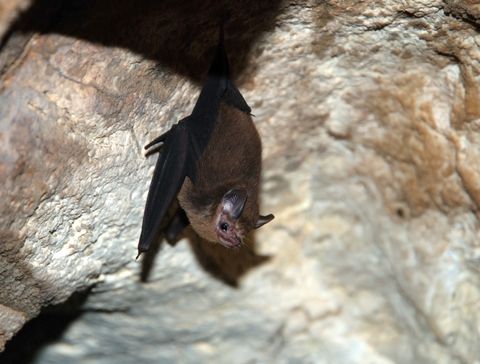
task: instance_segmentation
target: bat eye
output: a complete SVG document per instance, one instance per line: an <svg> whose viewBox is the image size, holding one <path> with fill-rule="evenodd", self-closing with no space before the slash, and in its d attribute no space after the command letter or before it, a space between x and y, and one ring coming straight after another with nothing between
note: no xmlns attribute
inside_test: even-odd
<svg viewBox="0 0 480 364"><path fill-rule="evenodd" d="M222 223L220 226L221 230L225 232L228 230L229 226L227 223Z"/></svg>

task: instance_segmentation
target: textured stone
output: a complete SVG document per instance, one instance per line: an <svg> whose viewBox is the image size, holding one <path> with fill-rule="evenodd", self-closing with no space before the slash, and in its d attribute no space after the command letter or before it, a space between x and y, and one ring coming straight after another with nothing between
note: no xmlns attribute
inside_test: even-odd
<svg viewBox="0 0 480 364"><path fill-rule="evenodd" d="M190 233L175 246L164 245L141 262L134 261L144 202L155 159L145 159L141 147L191 110L215 40L215 20L226 1L209 10L198 3L145 5L142 12L122 1L116 7L92 4L67 18L44 35L33 35L13 67L4 72L0 97L0 179L6 188L1 190L0 295L0 340L6 339L44 306L62 302L74 292L84 291L81 311L57 341L37 349L33 363L271 363L358 363L479 364L480 313L479 233L480 179L479 38L475 22L478 10L474 2L448 1L316 1L229 5L233 15L227 27L227 45L237 83L251 106L264 144L263 212L274 212L276 219L256 233L249 249L231 251L199 241ZM0 360L17 362L15 338ZM57 306L56 321L63 314Z"/></svg>

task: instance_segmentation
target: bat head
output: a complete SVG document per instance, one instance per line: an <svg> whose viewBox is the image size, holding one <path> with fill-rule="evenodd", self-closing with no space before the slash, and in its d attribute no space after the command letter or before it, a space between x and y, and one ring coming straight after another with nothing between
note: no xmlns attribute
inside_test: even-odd
<svg viewBox="0 0 480 364"><path fill-rule="evenodd" d="M271 214L266 216L258 215L258 212L255 212L254 216L241 216L244 215L253 215L250 213L244 213L247 202L248 192L244 189L230 189L223 197L218 207L215 222L215 231L218 241L223 245L230 248L242 246L244 236L253 228L259 228L270 221L275 217Z"/></svg>

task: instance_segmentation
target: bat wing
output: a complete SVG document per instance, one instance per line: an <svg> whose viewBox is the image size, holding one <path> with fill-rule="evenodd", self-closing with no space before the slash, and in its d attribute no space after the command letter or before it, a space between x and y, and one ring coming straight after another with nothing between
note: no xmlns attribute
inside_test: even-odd
<svg viewBox="0 0 480 364"><path fill-rule="evenodd" d="M218 114L219 104L222 101L246 113L250 113L251 109L239 91L230 79L230 69L227 55L224 45L224 32L222 23L220 29L219 36L219 40L212 63L209 69L207 79L200 93L191 115L190 115L188 128L196 143L200 153L204 150L213 131Z"/></svg>
<svg viewBox="0 0 480 364"><path fill-rule="evenodd" d="M153 241L158 238L162 228L162 221L172 202L177 195L181 187L186 176L192 174L194 168L193 161L197 153L192 149L188 129L186 125L187 119L179 123L166 133L146 146L151 146L157 142L163 142L162 151L157 161L148 194L143 220L141 234L138 247L139 254L148 250Z"/></svg>
<svg viewBox="0 0 480 364"><path fill-rule="evenodd" d="M223 95L223 100L228 104L240 110L249 114L251 113L251 109L243 97L240 92L232 82L228 79L225 91Z"/></svg>

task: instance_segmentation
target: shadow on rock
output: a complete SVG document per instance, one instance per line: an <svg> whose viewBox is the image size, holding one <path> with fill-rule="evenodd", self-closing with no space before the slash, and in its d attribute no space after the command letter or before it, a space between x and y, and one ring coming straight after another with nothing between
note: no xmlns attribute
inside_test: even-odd
<svg viewBox="0 0 480 364"><path fill-rule="evenodd" d="M246 66L251 49L257 38L270 29L273 29L281 1L277 0L266 1L248 0L241 1L229 0L194 0L179 2L175 0L156 1L148 0L135 1L123 0L111 0L99 1L77 0L66 1L56 0L36 0L13 25L0 44L5 46L13 34L48 33L61 34L107 46L125 48L157 62L160 66L169 68L174 72L187 77L199 84L206 74L218 37L218 24L220 19L225 16L229 18L226 28L226 42L234 74L241 75Z"/></svg>
<svg viewBox="0 0 480 364"><path fill-rule="evenodd" d="M5 364L27 364L34 363L40 351L49 344L57 341L73 322L82 315L81 307L87 298L90 290L74 293L66 302L45 308L41 314L27 323L7 344L5 350L0 355L0 363Z"/></svg>
<svg viewBox="0 0 480 364"><path fill-rule="evenodd" d="M259 255L255 252L255 241L247 243L239 249L229 249L218 244L207 242L196 236L189 238L190 242L191 248L201 266L210 274L215 278L233 287L238 287L240 278L251 269L268 261L270 258L269 256Z"/></svg>
<svg viewBox="0 0 480 364"><path fill-rule="evenodd" d="M174 247L181 238L187 238L189 242L191 249L201 267L213 277L232 287L238 287L240 278L251 269L268 261L271 257L255 253L255 241L250 241L240 248L236 249L229 249L224 247L219 244L208 242L201 239L190 227L185 229L183 233L174 240L167 239L168 243ZM164 240L162 236L144 255L142 259L141 282L147 282L154 264L160 264L161 258L156 262Z"/></svg>

